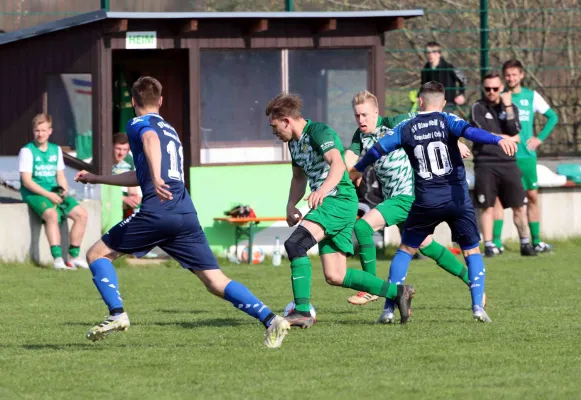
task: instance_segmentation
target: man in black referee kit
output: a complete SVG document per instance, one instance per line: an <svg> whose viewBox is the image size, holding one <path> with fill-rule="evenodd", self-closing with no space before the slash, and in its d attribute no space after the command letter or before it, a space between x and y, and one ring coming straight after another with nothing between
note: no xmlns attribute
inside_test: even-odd
<svg viewBox="0 0 581 400"><path fill-rule="evenodd" d="M490 257L500 254L501 250L493 244L493 211L497 196L504 208L513 208L514 222L519 234L521 247L521 256L535 256L536 252L530 243L528 223L524 206L526 196L521 180L521 173L516 163L515 157L506 155L499 146L475 143L472 150L474 156L475 188L475 207L482 209L480 222L485 244L485 256ZM512 102L510 93L503 93L503 86L499 73L490 73L483 78L482 85L484 97L473 105L471 111L471 121L472 125L516 142L520 140L519 136L520 126L517 107Z"/></svg>

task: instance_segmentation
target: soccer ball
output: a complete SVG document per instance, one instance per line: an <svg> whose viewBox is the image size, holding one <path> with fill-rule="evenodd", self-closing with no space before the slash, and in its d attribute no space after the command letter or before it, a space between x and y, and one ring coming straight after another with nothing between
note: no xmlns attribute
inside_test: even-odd
<svg viewBox="0 0 581 400"><path fill-rule="evenodd" d="M288 316L291 313L295 310L295 305L294 301L291 301L285 308L283 314L284 317ZM310 306L310 313L316 323L316 312L311 303Z"/></svg>
<svg viewBox="0 0 581 400"><path fill-rule="evenodd" d="M251 264L259 264L263 262L265 258L265 254L262 248L261 248L257 246L253 246L252 249L252 253ZM249 251L248 247L245 247L242 251L240 258L241 263L242 262L247 263L249 259Z"/></svg>

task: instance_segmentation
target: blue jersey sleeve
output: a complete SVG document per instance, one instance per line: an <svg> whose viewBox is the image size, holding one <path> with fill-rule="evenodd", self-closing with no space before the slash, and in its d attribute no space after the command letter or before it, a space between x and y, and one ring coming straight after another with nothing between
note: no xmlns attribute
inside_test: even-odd
<svg viewBox="0 0 581 400"><path fill-rule="evenodd" d="M389 153L395 150L401 146L401 128L403 122L395 127L393 131L390 131L384 136L370 149L366 153L354 167L357 171L362 172L370 165L374 163L378 159L384 155Z"/></svg>
<svg viewBox="0 0 581 400"><path fill-rule="evenodd" d="M128 121L127 125L126 130L128 137L132 137L134 138L141 139L141 136L147 131L152 129L150 125L149 118L143 117L136 117L129 121Z"/></svg>
<svg viewBox="0 0 581 400"><path fill-rule="evenodd" d="M445 117L448 126L450 134L451 132L455 136L459 137L463 136L465 130L472 126L467 122L454 114L442 113Z"/></svg>

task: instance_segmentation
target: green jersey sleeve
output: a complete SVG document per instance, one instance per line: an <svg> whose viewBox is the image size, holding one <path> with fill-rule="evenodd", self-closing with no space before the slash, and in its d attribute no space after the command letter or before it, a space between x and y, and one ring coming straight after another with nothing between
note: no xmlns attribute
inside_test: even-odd
<svg viewBox="0 0 581 400"><path fill-rule="evenodd" d="M384 117L382 123L386 127L391 129L395 128L398 124L408 119L415 117L418 114L414 112L410 112L412 113L400 114L393 117Z"/></svg>
<svg viewBox="0 0 581 400"><path fill-rule="evenodd" d="M312 147L323 155L332 149L336 149L343 153L343 148L338 136L331 128L321 123L320 126L312 132L310 133L311 143Z"/></svg>
<svg viewBox="0 0 581 400"><path fill-rule="evenodd" d="M360 156L361 154L362 143L361 140L361 135L359 130L358 130L354 133L351 144L348 149L355 153L356 155Z"/></svg>

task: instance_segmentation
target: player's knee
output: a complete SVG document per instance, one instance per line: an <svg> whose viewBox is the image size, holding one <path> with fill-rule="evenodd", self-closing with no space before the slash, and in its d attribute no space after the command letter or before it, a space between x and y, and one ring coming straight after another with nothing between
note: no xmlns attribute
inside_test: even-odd
<svg viewBox="0 0 581 400"><path fill-rule="evenodd" d="M466 250L462 250L462 251L464 258L468 257L468 256L481 253L480 250L479 246L476 246L476 247Z"/></svg>
<svg viewBox="0 0 581 400"><path fill-rule="evenodd" d="M285 242L284 245L288 257L291 261L296 258L301 257L307 257L307 251L316 244L316 242L312 235L307 229L300 225Z"/></svg>
<svg viewBox="0 0 581 400"><path fill-rule="evenodd" d="M342 286L345 276L345 272L343 271L336 271L330 270L332 271L325 271L325 279L328 284L334 286Z"/></svg>
<svg viewBox="0 0 581 400"><path fill-rule="evenodd" d="M527 195L528 205L537 205L538 197L538 192L535 190L531 190L533 191L527 191Z"/></svg>
<svg viewBox="0 0 581 400"><path fill-rule="evenodd" d="M54 223L58 223L58 215L55 209L47 209L42 215L43 220L48 224Z"/></svg>
<svg viewBox="0 0 581 400"><path fill-rule="evenodd" d="M433 240L431 236L428 236L420 245L419 249L420 251L425 248L431 244Z"/></svg>
<svg viewBox="0 0 581 400"><path fill-rule="evenodd" d="M404 244L402 243L399 248L399 250L401 250L413 256L417 251L418 249ZM423 243L422 241L422 245L425 241L425 239ZM430 238L430 242L431 244L431 240Z"/></svg>
<svg viewBox="0 0 581 400"><path fill-rule="evenodd" d="M73 219L76 221L83 222L81 223L86 223L88 219L88 214L86 210L80 206L76 206L74 210Z"/></svg>
<svg viewBox="0 0 581 400"><path fill-rule="evenodd" d="M86 255L87 263L92 264L96 260L100 258L106 258L113 261L119 257L121 254L108 248L108 246L100 240L92 246L87 252Z"/></svg>

